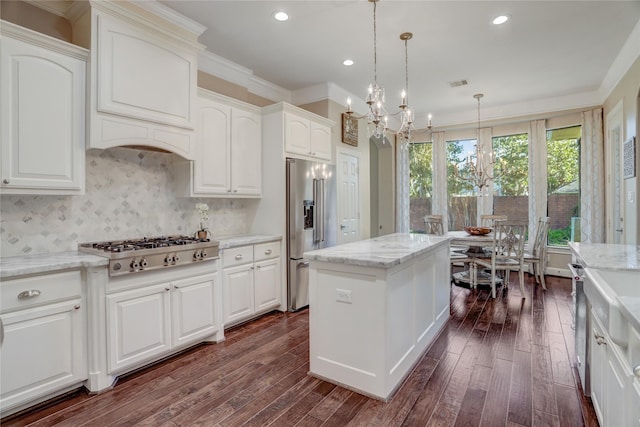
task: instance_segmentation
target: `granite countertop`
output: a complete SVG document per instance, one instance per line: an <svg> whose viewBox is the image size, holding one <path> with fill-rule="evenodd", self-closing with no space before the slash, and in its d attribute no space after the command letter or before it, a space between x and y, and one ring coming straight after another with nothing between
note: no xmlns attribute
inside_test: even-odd
<svg viewBox="0 0 640 427"><path fill-rule="evenodd" d="M240 235L213 236L212 239L219 242L219 249L222 250L239 246L256 244L282 240L282 235L250 234L243 234Z"/></svg>
<svg viewBox="0 0 640 427"><path fill-rule="evenodd" d="M597 268L613 270L640 270L640 246L632 245L609 244L603 243L586 243L570 242L569 246L574 254L584 263L583 267Z"/></svg>
<svg viewBox="0 0 640 427"><path fill-rule="evenodd" d="M572 251L583 263L583 267L587 267L592 269L613 270L633 270L638 272L640 284L640 246L632 245L611 244L601 243L582 243L570 242L569 245ZM626 296L616 296L617 299L620 303L621 310L630 323L636 330L640 331L640 297Z"/></svg>
<svg viewBox="0 0 640 427"><path fill-rule="evenodd" d="M449 242L452 238L445 236L430 235L422 234L396 233L375 238L303 253L304 257L310 260L371 267L389 268L417 257Z"/></svg>
<svg viewBox="0 0 640 427"><path fill-rule="evenodd" d="M65 252L57 252L45 254L39 254L9 257L0 258L0 279L8 279L24 275L51 272L67 269L78 268L99 267L108 265L109 258L77 251L67 251ZM238 246L254 244L281 240L282 236L278 235L246 234L241 235L215 236L211 239L219 241L221 250Z"/></svg>
<svg viewBox="0 0 640 427"><path fill-rule="evenodd" d="M108 258L76 251L67 251L54 253L7 257L0 258L0 278L7 279L14 277L31 274L42 273L74 268L82 268L108 266Z"/></svg>

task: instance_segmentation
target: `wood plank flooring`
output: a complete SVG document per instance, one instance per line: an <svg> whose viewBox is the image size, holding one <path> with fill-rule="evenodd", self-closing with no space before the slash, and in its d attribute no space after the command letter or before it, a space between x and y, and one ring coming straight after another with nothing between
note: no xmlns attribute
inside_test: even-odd
<svg viewBox="0 0 640 427"><path fill-rule="evenodd" d="M443 331L390 402L384 403L309 376L308 310L292 313L272 313L255 321L228 331L224 343L197 346L167 360L120 379L112 390L96 395L80 391L33 411L0 420L3 426L256 426L545 426L598 426L590 399L582 394L575 367L569 279L547 277L548 290L544 291L527 275L526 299L522 299L514 273L509 290L500 290L496 299L491 299L487 290L472 291L455 286L451 287L451 317Z"/></svg>

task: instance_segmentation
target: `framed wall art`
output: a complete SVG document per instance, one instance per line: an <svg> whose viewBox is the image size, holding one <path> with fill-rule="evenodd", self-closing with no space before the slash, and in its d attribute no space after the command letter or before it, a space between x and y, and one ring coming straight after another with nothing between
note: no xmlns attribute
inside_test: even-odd
<svg viewBox="0 0 640 427"><path fill-rule="evenodd" d="M349 145L356 146L358 145L358 123L355 118L343 113L342 116L342 142Z"/></svg>
<svg viewBox="0 0 640 427"><path fill-rule="evenodd" d="M636 154L635 137L631 137L623 143L623 175L624 179L636 177Z"/></svg>

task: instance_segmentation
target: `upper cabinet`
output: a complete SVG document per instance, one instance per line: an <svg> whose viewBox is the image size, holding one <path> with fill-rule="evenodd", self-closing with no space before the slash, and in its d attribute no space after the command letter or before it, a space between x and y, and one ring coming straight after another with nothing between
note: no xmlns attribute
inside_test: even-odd
<svg viewBox="0 0 640 427"><path fill-rule="evenodd" d="M194 197L260 197L262 192L261 182L262 160L262 129L261 108L203 89L199 89L196 113L196 156L193 162L185 162L179 178L178 185L186 191L187 195ZM180 179L188 179L182 183Z"/></svg>
<svg viewBox="0 0 640 427"><path fill-rule="evenodd" d="M191 160L195 158L194 126L197 91L197 54L203 47L196 40L205 28L156 2L121 2L103 1L90 1L91 7L73 22L74 32L74 41L90 47L91 53L89 111L91 134L86 148L106 148L118 146L145 146L169 151Z"/></svg>
<svg viewBox="0 0 640 427"><path fill-rule="evenodd" d="M332 162L331 128L334 122L327 119L289 104L279 103L263 108L263 112L270 122L280 123L278 126L268 126L276 131L268 133L280 133L278 127L283 127L282 137L286 156L326 161Z"/></svg>
<svg viewBox="0 0 640 427"><path fill-rule="evenodd" d="M2 169L0 187L3 194L43 194L64 195L83 194L85 190L85 81L88 54L86 50L4 21L0 21L0 93L1 165Z"/></svg>

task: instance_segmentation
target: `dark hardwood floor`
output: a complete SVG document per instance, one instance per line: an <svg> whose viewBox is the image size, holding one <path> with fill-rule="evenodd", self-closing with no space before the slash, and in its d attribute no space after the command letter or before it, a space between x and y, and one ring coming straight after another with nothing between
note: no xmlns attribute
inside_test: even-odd
<svg viewBox="0 0 640 427"><path fill-rule="evenodd" d="M536 285L532 276L527 276L526 299L521 298L516 274L512 274L511 286L492 300L487 290L472 291L455 286L451 287L451 318L440 335L392 399L384 403L308 376L308 311L269 314L255 321L228 331L224 343L198 346L177 356L120 379L112 390L93 396L78 392L38 410L1 420L2 426L105 426L110 425L201 426L321 426L594 426L598 425L590 399L583 396L573 364L574 360L570 280L547 276L547 292Z"/></svg>

